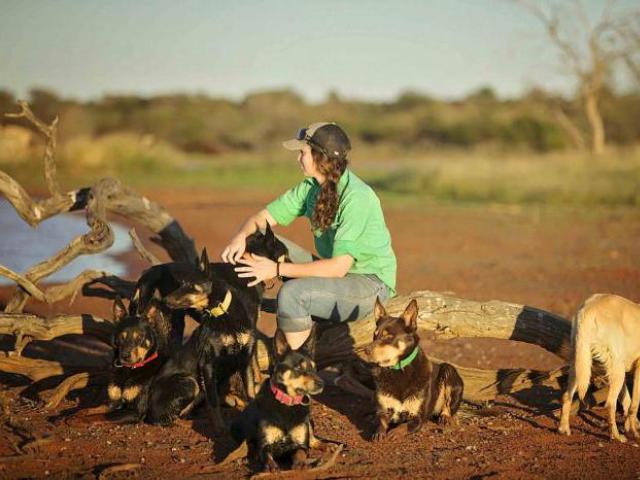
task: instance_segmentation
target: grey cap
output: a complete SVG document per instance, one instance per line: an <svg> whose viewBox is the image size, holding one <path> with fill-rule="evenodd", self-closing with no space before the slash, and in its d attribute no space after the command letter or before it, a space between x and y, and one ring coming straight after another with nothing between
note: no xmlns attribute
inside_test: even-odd
<svg viewBox="0 0 640 480"><path fill-rule="evenodd" d="M296 138L288 140L283 143L284 148L294 151L300 150L304 145L308 145L315 149L320 151L331 158L336 158L345 156L351 148L350 140L342 128L333 122L317 122L299 130Z"/></svg>

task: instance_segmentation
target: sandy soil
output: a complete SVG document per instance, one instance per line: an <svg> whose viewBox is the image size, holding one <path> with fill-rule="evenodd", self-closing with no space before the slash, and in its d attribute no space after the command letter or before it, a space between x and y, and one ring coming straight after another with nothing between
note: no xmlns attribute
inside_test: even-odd
<svg viewBox="0 0 640 480"><path fill-rule="evenodd" d="M569 316L590 293L611 291L640 302L640 217L637 211L622 210L577 211L511 207L442 207L416 205L385 210L399 262L399 292L425 289L454 292L461 297L480 300L497 299L532 305ZM313 413L319 435L347 443L337 465L316 478L577 478L640 478L640 452L636 441L623 445L608 442L603 410L595 410L574 419L574 436L566 438L555 434L556 418L542 410L559 392L536 392L518 399L500 397L485 415L478 415L469 405L460 413L459 424L443 431L437 424L428 424L413 437L375 444L368 441L372 428L372 406L329 386L314 404ZM7 425L8 413L1 414L4 425L0 430L0 478L95 478L109 465L131 463L140 465L132 470L111 475L107 478L244 478L253 474L255 465L236 464L214 473L202 473L233 448L229 437L212 432L205 413L167 429L146 425L122 426L57 418L55 412L46 412L20 379L4 377L6 404L14 418L47 439L31 452L15 454L22 439ZM201 246L216 256L241 220L264 204L268 197L200 191L192 192L152 191L147 194L167 207ZM525 367L547 369L561 364L559 359L538 348L511 342L460 339L444 343L427 342L429 350L463 365L483 367ZM89 312L108 317L111 306L106 300L79 298L73 306L29 304L28 310L47 315L62 311ZM308 248L312 245L307 225L302 220L281 232ZM131 278L135 278L145 266L134 254L127 254ZM72 408L88 396L67 399L60 409ZM11 292L0 289L0 303L6 300ZM273 317L265 316L263 328L268 330ZM92 345L106 356L109 351L98 345ZM235 413L231 408L224 415L230 420ZM59 342L61 352L69 343Z"/></svg>

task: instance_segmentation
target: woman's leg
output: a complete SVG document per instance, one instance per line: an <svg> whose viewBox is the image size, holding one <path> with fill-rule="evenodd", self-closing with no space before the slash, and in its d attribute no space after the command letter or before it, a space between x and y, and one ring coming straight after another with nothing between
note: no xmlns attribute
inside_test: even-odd
<svg viewBox="0 0 640 480"><path fill-rule="evenodd" d="M350 321L362 318L369 314L373 309L376 297L384 301L388 296L388 288L377 277L370 275L349 274L341 278L322 278L314 277L294 279L284 283L278 294L278 304L277 317L278 327L283 331L292 349L297 349L305 342L309 335L313 324L311 316L336 322Z"/></svg>

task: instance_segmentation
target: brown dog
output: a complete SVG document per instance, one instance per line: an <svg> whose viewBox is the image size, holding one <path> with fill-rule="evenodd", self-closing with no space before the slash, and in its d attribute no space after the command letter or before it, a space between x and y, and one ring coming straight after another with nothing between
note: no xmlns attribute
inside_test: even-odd
<svg viewBox="0 0 640 480"><path fill-rule="evenodd" d="M374 310L376 322L376 328L373 341L363 349L368 361L377 365L373 372L376 386L377 413L378 425L372 440L378 441L384 438L387 434L395 436L401 433L413 433L420 429L425 419L436 416L441 423L448 423L458 410L463 394L463 382L455 368L448 364L433 365L421 349L417 332L417 322L418 308L416 300L412 300L400 317L390 317L377 298ZM388 431L392 425L404 424L408 425Z"/></svg>
<svg viewBox="0 0 640 480"><path fill-rule="evenodd" d="M619 433L616 423L616 408L618 397L622 401L625 414L625 430L632 433L635 438L639 438L637 414L640 401L640 305L617 295L603 294L595 294L588 298L580 308L574 317L571 335L572 354L570 362L568 386L562 397L562 413L559 428L560 433L570 435L569 416L574 395L577 389L579 398L583 401L589 385L591 377L592 357L597 358L604 366L609 383L609 391L606 403L609 415L610 439L625 442L626 438ZM628 370L634 372L633 390L630 407L628 400L628 392L625 385L625 374Z"/></svg>

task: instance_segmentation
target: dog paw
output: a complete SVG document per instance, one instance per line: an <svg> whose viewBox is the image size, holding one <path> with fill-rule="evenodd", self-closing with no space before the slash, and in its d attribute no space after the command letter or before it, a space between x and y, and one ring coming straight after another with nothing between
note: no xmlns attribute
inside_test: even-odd
<svg viewBox="0 0 640 480"><path fill-rule="evenodd" d="M269 458L265 461L264 470L265 472L270 473L276 473L280 471L280 469L278 465L273 458Z"/></svg>
<svg viewBox="0 0 640 480"><path fill-rule="evenodd" d="M571 431L569 426L561 426L557 428L558 433L559 433L563 435L569 436L571 435Z"/></svg>
<svg viewBox="0 0 640 480"><path fill-rule="evenodd" d="M625 442L626 444L627 440L625 436L620 434L616 435L611 433L610 438L613 442L614 440L624 444Z"/></svg>
<svg viewBox="0 0 640 480"><path fill-rule="evenodd" d="M403 424L396 427L389 432L387 436L392 440L396 440L403 437L407 435L409 431L407 424Z"/></svg>
<svg viewBox="0 0 640 480"><path fill-rule="evenodd" d="M387 435L386 436L386 432L378 431L377 431L372 435L371 440L373 442L379 442L385 439Z"/></svg>
<svg viewBox="0 0 640 480"><path fill-rule="evenodd" d="M304 450L300 449L295 452L293 456L292 465L292 469L299 470L303 469L307 467L307 454Z"/></svg>
<svg viewBox="0 0 640 480"><path fill-rule="evenodd" d="M452 417L449 415L440 415L437 421L440 426L445 427L451 424L452 422Z"/></svg>
<svg viewBox="0 0 640 480"><path fill-rule="evenodd" d="M422 421L418 420L413 420L415 421L411 421L408 425L408 433L411 434L417 433L422 427L423 425Z"/></svg>

